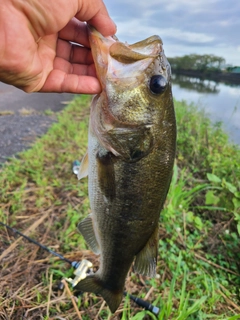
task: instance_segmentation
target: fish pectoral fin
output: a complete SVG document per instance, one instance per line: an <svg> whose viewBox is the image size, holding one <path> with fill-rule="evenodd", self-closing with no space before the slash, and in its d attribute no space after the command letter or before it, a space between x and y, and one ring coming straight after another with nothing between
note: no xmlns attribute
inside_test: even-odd
<svg viewBox="0 0 240 320"><path fill-rule="evenodd" d="M83 236L90 248L95 254L99 254L100 253L100 249L95 233L93 226L93 224L92 215L90 214L83 220L78 224L78 229Z"/></svg>
<svg viewBox="0 0 240 320"><path fill-rule="evenodd" d="M150 238L145 246L136 256L135 262L134 265L134 271L141 274L151 277L154 277L156 273L157 254L158 252L158 227L157 227Z"/></svg>
<svg viewBox="0 0 240 320"><path fill-rule="evenodd" d="M123 296L123 292L122 290L118 291L109 289L104 287L104 284L98 276L97 274L92 274L94 275L89 275L84 279L79 282L74 288L80 291L89 292L90 292L101 295L104 299L108 305L112 313L116 311L120 304L122 300Z"/></svg>
<svg viewBox="0 0 240 320"><path fill-rule="evenodd" d="M149 125L144 125L136 127L128 128L115 128L108 131L108 138L112 146L116 151L125 161L130 162L135 162L146 156L150 153L152 149L154 144L154 140L152 132L152 124L147 124Z"/></svg>
<svg viewBox="0 0 240 320"><path fill-rule="evenodd" d="M78 177L78 181L79 180L87 176L88 176L88 153L87 151L83 158L81 162L77 177Z"/></svg>

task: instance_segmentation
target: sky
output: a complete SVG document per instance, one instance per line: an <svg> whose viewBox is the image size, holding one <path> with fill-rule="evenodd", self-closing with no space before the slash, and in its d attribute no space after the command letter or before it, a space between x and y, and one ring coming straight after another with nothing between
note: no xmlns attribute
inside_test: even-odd
<svg viewBox="0 0 240 320"><path fill-rule="evenodd" d="M225 58L227 64L236 65L240 65L240 0L103 0L106 6L110 15L117 25L118 30L117 35L120 41L131 44L144 39L155 34L160 36L163 41L165 53L167 57L172 57L181 56L194 53L199 54L213 54Z"/></svg>

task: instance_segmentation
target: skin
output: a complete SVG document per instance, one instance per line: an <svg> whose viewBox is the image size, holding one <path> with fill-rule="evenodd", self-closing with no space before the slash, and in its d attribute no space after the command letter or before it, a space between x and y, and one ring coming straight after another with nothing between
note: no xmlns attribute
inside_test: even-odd
<svg viewBox="0 0 240 320"><path fill-rule="evenodd" d="M89 44L87 29L85 21L92 25L101 33L105 36L113 35L116 31L116 27L114 23L111 19L104 4L101 0L58 0L54 1L44 0L2 0L0 8L0 81L13 85L27 92L41 91L42 92L60 92L83 93L95 94L101 92L101 86L97 78ZM74 42L81 45L81 46L71 44L69 41Z"/></svg>

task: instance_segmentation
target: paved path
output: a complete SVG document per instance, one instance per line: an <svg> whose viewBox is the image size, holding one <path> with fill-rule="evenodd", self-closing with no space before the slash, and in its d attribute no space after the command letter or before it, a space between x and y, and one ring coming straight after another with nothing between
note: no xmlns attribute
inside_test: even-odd
<svg viewBox="0 0 240 320"><path fill-rule="evenodd" d="M45 133L51 124L56 121L56 117L54 115L48 115L47 110L51 110L55 113L61 110L66 106L67 102L71 101L74 95L65 93L61 94L51 93L34 93L28 94L12 86L0 82L0 162L4 162L9 158L28 147L35 139Z"/></svg>

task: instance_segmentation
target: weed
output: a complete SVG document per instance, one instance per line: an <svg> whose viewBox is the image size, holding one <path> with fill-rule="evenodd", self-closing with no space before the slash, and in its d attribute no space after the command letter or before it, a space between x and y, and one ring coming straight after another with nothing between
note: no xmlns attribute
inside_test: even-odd
<svg viewBox="0 0 240 320"><path fill-rule="evenodd" d="M36 110L29 108L23 108L19 110L20 115L25 116L30 115L36 112L34 111Z"/></svg>
<svg viewBox="0 0 240 320"><path fill-rule="evenodd" d="M202 111L198 111L195 106L175 101L177 115L178 131L178 152L171 185L166 203L160 217L159 228L159 257L156 279L149 279L130 272L126 282L126 288L129 293L145 298L161 309L158 317L147 311L140 310L127 297L113 316L102 299L92 294L86 293L75 299L83 320L98 319L120 319L125 320L158 319L193 320L210 319L233 320L240 318L239 292L240 280L239 224L240 178L239 160L240 152L236 146L229 144L220 124L212 125ZM87 195L87 180L78 182L71 169L73 160L81 160L86 151L87 145L88 110L90 100L89 96L79 96L59 116L58 122L53 125L47 134L37 141L33 147L20 155L18 159L13 159L2 166L0 178L0 220L12 225L73 261L85 258L92 262L96 271L99 263L97 257L87 250L82 237L76 230L76 226L81 219L89 214L89 201ZM72 270L66 264L22 239L15 239L13 234L1 227L0 234L1 285L0 290L0 317L16 319L78 319L70 298L65 291L59 291L56 285L62 277L72 277Z"/></svg>
<svg viewBox="0 0 240 320"><path fill-rule="evenodd" d="M13 115L14 115L14 112L9 110L0 110L0 116Z"/></svg>
<svg viewBox="0 0 240 320"><path fill-rule="evenodd" d="M44 111L44 113L46 116L50 116L54 114L54 112L52 110L48 109Z"/></svg>

